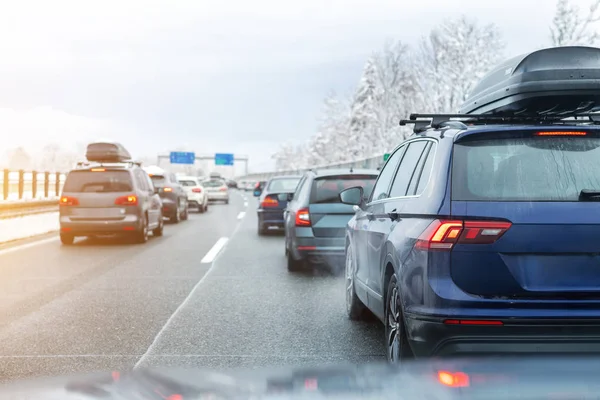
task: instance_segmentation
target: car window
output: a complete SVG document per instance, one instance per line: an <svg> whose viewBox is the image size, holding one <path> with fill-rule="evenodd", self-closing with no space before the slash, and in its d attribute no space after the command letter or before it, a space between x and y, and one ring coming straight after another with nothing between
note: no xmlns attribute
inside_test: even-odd
<svg viewBox="0 0 600 400"><path fill-rule="evenodd" d="M490 139L454 144L452 175L452 199L464 201L578 201L580 192L584 189L600 190L600 138L588 137L532 137L528 138Z"/></svg>
<svg viewBox="0 0 600 400"><path fill-rule="evenodd" d="M189 187L198 186L197 182L193 180L185 180L181 179L179 180L178 180L181 185L185 187Z"/></svg>
<svg viewBox="0 0 600 400"><path fill-rule="evenodd" d="M166 180L164 176L160 175L150 175L150 177L155 187L161 187L165 185Z"/></svg>
<svg viewBox="0 0 600 400"><path fill-rule="evenodd" d="M63 191L71 193L100 193L125 192L133 190L133 184L130 172L125 170L121 171L117 170L95 171L84 170L86 171L74 171L70 172L64 184Z"/></svg>
<svg viewBox="0 0 600 400"><path fill-rule="evenodd" d="M207 180L202 183L204 187L220 187L225 185L224 181L223 180L215 179L210 179L212 180Z"/></svg>
<svg viewBox="0 0 600 400"><path fill-rule="evenodd" d="M389 197L389 192L390 184L396 170L398 164L407 146L403 146L394 152L390 157L384 166L380 173L376 183L372 192L371 201L375 201L387 198Z"/></svg>
<svg viewBox="0 0 600 400"><path fill-rule="evenodd" d="M284 178L271 180L267 188L267 191L272 192L294 192L298 185L300 178Z"/></svg>
<svg viewBox="0 0 600 400"><path fill-rule="evenodd" d="M302 191L303 189L306 185L305 184L307 180L307 176L306 175L302 177L297 187L295 193L294 191L293 201L295 201L299 199Z"/></svg>
<svg viewBox="0 0 600 400"><path fill-rule="evenodd" d="M151 190L147 183L147 181L145 177L146 174L140 170L135 170L134 175L138 186L140 190L145 191Z"/></svg>
<svg viewBox="0 0 600 400"><path fill-rule="evenodd" d="M418 195L422 194L425 188L429 182L431 176L433 164L436 153L437 143L433 142L429 149L423 168L419 177L417 188L414 194Z"/></svg>
<svg viewBox="0 0 600 400"><path fill-rule="evenodd" d="M409 184L412 178L424 149L428 142L423 140L419 140L410 143L406 152L401 161L392 184L390 192L390 197L399 197L406 196Z"/></svg>
<svg viewBox="0 0 600 400"><path fill-rule="evenodd" d="M377 175L356 175L342 175L317 178L313 181L310 197L310 204L329 203L340 203L339 193L344 190L349 188L358 186L363 187L364 191L365 197L369 196L373 188Z"/></svg>

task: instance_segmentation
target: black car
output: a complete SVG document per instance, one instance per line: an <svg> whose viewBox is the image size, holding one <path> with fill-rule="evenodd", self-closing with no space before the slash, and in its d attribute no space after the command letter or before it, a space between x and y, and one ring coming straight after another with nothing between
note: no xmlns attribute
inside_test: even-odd
<svg viewBox="0 0 600 400"><path fill-rule="evenodd" d="M292 197L302 176L281 176L270 180L266 182L263 189L258 188L254 190L254 195L259 198L259 203L257 211L258 221L258 234L262 235L270 228L283 228L284 224L284 211L287 206L288 202Z"/></svg>
<svg viewBox="0 0 600 400"><path fill-rule="evenodd" d="M165 171L151 170L146 169L154 185L158 189L158 193L163 203L163 213L171 222L176 223L188 219L188 203L187 194L185 190L174 174Z"/></svg>
<svg viewBox="0 0 600 400"><path fill-rule="evenodd" d="M319 172L309 171L302 178L284 214L285 240L285 251L288 263L288 270L293 271L301 269L306 263L313 264L325 264L336 269L343 264L345 253L345 228L348 222L355 214L353 206L341 203L339 195L345 189L359 186L363 188L365 196L369 195L378 174L377 170L324 170Z"/></svg>

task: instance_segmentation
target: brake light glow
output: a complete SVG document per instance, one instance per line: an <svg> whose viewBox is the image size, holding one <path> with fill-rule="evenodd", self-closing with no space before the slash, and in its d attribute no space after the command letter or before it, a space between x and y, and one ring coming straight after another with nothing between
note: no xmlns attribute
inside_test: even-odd
<svg viewBox="0 0 600 400"><path fill-rule="evenodd" d="M306 209L301 209L297 211L295 219L295 225L298 226L308 227L311 226L310 215L308 209L304 208Z"/></svg>
<svg viewBox="0 0 600 400"><path fill-rule="evenodd" d="M138 203L138 199L136 195L126 195L128 196L124 196L118 197L115 201L115 205L131 206L139 204Z"/></svg>
<svg viewBox="0 0 600 400"><path fill-rule="evenodd" d="M436 220L425 230L417 240L415 248L422 250L450 250L456 243L465 244L491 244L498 240L512 225L510 222L498 221L486 221Z"/></svg>
<svg viewBox="0 0 600 400"><path fill-rule="evenodd" d="M218 190L223 191L227 191L228 190L226 186L222 187Z"/></svg>
<svg viewBox="0 0 600 400"><path fill-rule="evenodd" d="M460 387L469 387L470 383L469 375L463 372L438 371L438 379L439 383L446 386L455 388Z"/></svg>
<svg viewBox="0 0 600 400"><path fill-rule="evenodd" d="M202 189L200 188L193 188L191 191L194 193L202 193Z"/></svg>
<svg viewBox="0 0 600 400"><path fill-rule="evenodd" d="M536 136L586 136L588 132L576 131L544 131L542 132L538 132L537 131Z"/></svg>
<svg viewBox="0 0 600 400"><path fill-rule="evenodd" d="M75 206L79 205L79 202L77 198L68 196L62 196L59 201L59 205L62 206Z"/></svg>
<svg viewBox="0 0 600 400"><path fill-rule="evenodd" d="M267 196L261 203L261 207L264 208L272 207L276 207L280 204L279 203L277 199L270 196Z"/></svg>
<svg viewBox="0 0 600 400"><path fill-rule="evenodd" d="M167 192L171 192L174 190L170 187L166 187L162 189L164 190L162 191Z"/></svg>
<svg viewBox="0 0 600 400"><path fill-rule="evenodd" d="M104 168L92 168L91 171L94 172L104 172L107 170Z"/></svg>
<svg viewBox="0 0 600 400"><path fill-rule="evenodd" d="M447 319L442 322L446 325L475 325L498 326L502 326L503 322L502 321L494 320L465 320Z"/></svg>

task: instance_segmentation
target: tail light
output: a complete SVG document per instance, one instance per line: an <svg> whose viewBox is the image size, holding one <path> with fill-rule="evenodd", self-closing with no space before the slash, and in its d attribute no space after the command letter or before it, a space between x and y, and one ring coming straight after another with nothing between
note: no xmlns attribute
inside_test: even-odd
<svg viewBox="0 0 600 400"><path fill-rule="evenodd" d="M200 188L193 188L191 191L194 193L202 193L202 189Z"/></svg>
<svg viewBox="0 0 600 400"><path fill-rule="evenodd" d="M227 187L225 186L226 187L222 187L218 190L223 191L227 191Z"/></svg>
<svg viewBox="0 0 600 400"><path fill-rule="evenodd" d="M576 131L544 131L542 132L538 132L537 131L536 136L586 136L588 132Z"/></svg>
<svg viewBox="0 0 600 400"><path fill-rule="evenodd" d="M128 196L124 196L118 197L115 201L115 205L132 206L139 204L138 203L138 197L135 195L126 195Z"/></svg>
<svg viewBox="0 0 600 400"><path fill-rule="evenodd" d="M68 196L62 196L59 201L59 205L62 206L75 206L79 205L79 202L77 198Z"/></svg>
<svg viewBox="0 0 600 400"><path fill-rule="evenodd" d="M295 225L298 226L306 226L304 227L311 226L311 224L310 217L308 209L302 209L297 211L295 219Z"/></svg>
<svg viewBox="0 0 600 400"><path fill-rule="evenodd" d="M165 192L172 192L173 190L173 188L169 187L164 187L163 190Z"/></svg>
<svg viewBox="0 0 600 400"><path fill-rule="evenodd" d="M272 207L277 207L279 204L278 200L275 198L271 196L267 196L261 203L261 207L263 208Z"/></svg>
<svg viewBox="0 0 600 400"><path fill-rule="evenodd" d="M439 383L445 386L457 388L458 387L469 387L470 383L469 374L462 372L438 371L438 379Z"/></svg>
<svg viewBox="0 0 600 400"><path fill-rule="evenodd" d="M422 250L450 250L456 243L465 244L491 244L498 240L512 225L510 222L496 221L481 221L443 220L436 220L429 226L417 240L415 248Z"/></svg>

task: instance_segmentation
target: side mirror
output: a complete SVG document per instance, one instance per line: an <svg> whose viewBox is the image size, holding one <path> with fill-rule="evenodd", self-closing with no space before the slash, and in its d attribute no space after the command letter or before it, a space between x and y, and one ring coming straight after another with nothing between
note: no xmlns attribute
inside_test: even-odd
<svg viewBox="0 0 600 400"><path fill-rule="evenodd" d="M359 207L363 205L363 199L364 191L362 187L354 187L343 190L339 195L341 203L352 205L359 206Z"/></svg>
<svg viewBox="0 0 600 400"><path fill-rule="evenodd" d="M253 194L254 194L255 197L260 197L262 192L262 191L258 189L256 190L255 190Z"/></svg>

